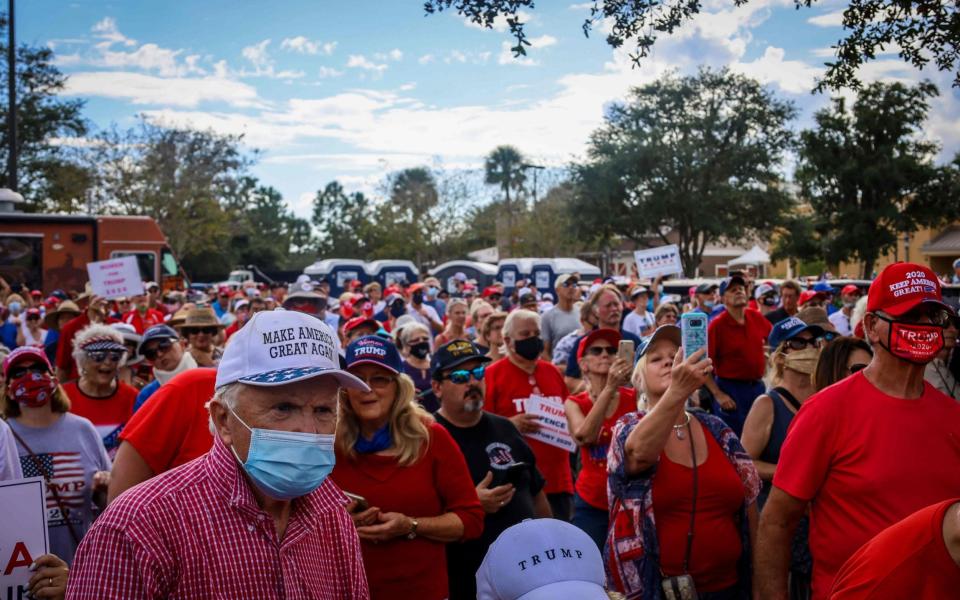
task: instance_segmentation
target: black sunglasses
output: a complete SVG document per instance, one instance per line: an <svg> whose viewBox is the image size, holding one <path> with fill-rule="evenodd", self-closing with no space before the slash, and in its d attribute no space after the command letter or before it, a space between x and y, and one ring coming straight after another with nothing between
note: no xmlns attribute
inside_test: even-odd
<svg viewBox="0 0 960 600"><path fill-rule="evenodd" d="M102 363L108 360L115 362L119 362L124 353L125 352L114 350L96 350L96 351L87 351L87 357L96 363Z"/></svg>
<svg viewBox="0 0 960 600"><path fill-rule="evenodd" d="M612 346L606 346L602 347L594 346L587 349L588 353L593 356L599 356L605 352L609 356L613 356L617 354L618 349Z"/></svg>
<svg viewBox="0 0 960 600"><path fill-rule="evenodd" d="M562 287L568 288L577 286L579 284L579 280L573 279L568 279L561 284Z"/></svg>
<svg viewBox="0 0 960 600"><path fill-rule="evenodd" d="M45 365L38 363L37 364L22 366L15 366L10 368L7 377L10 381L16 379L28 373L32 373L43 374L49 372Z"/></svg>
<svg viewBox="0 0 960 600"><path fill-rule="evenodd" d="M206 327L186 329L185 331L187 335L198 334L202 334L202 333L213 336L217 334L219 330L217 327L210 326L212 327Z"/></svg>
<svg viewBox="0 0 960 600"><path fill-rule="evenodd" d="M476 381L482 381L485 373L485 366L481 366L470 370L456 370L451 372L446 378L455 384L467 384L472 376Z"/></svg>
<svg viewBox="0 0 960 600"><path fill-rule="evenodd" d="M819 343L819 338L810 338L806 339L802 338L792 338L785 343L787 347L793 350L802 350L807 347L817 347Z"/></svg>
<svg viewBox="0 0 960 600"><path fill-rule="evenodd" d="M173 342L169 340L165 340L160 342L155 346L148 348L144 348L142 355L148 360L152 361L157 357L159 353L165 353L173 346Z"/></svg>

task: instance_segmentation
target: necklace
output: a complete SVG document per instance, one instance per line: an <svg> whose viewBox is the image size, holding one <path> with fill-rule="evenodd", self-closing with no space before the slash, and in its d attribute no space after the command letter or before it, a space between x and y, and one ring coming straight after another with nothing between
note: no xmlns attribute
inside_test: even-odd
<svg viewBox="0 0 960 600"><path fill-rule="evenodd" d="M686 419L684 423L677 425L676 424L672 426L674 430L676 436L678 440L682 440L686 438L685 428L690 424L691 417L690 413L685 411Z"/></svg>

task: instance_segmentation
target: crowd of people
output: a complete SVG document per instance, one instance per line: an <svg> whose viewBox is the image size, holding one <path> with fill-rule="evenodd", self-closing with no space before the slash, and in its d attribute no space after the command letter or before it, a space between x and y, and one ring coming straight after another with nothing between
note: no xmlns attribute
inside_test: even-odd
<svg viewBox="0 0 960 600"><path fill-rule="evenodd" d="M947 598L960 591L960 353L955 350L960 319L934 273L923 265L897 263L884 269L868 288L767 281L742 273L696 286L682 299L663 293L663 281L584 280L576 273L560 274L547 294L525 281L482 288L459 273L448 290L433 276L412 284L347 282L343 294L331 295L330 280L302 277L293 284L222 286L191 295L145 281L143 295L105 299L88 289L41 291L0 280L0 397L0 479L44 478L50 553L35 558L29 592L36 598L451 598L826 599ZM569 447L539 435L548 425L530 405L558 406ZM708 323L705 348L685 348L684 324L695 317Z"/></svg>

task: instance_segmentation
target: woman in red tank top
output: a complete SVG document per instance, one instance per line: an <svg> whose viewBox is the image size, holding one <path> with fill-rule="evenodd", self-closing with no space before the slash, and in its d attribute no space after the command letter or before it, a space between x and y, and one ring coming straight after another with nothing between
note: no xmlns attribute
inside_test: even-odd
<svg viewBox="0 0 960 600"><path fill-rule="evenodd" d="M588 533L601 550L607 534L608 522L607 481L607 455L613 427L620 417L636 409L636 391L622 386L628 384L633 365L626 360L616 357L621 336L618 331L611 329L597 329L582 339L577 349L577 359L587 383L587 390L568 398L564 404L570 433L581 450L581 468L575 484L574 514L573 523Z"/></svg>

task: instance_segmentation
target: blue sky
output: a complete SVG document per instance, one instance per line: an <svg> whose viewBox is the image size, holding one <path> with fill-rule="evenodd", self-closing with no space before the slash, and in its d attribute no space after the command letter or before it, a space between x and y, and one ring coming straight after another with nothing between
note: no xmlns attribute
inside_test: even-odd
<svg viewBox="0 0 960 600"><path fill-rule="evenodd" d="M508 50L513 41L503 22L492 30L478 29L452 13L424 17L421 0L294 0L269 3L244 1L78 1L33 0L17 4L18 40L54 48L59 66L70 77L65 95L86 99L85 115L99 127L131 125L138 113L160 122L244 134L248 145L263 152L253 172L265 183L277 187L297 214L307 217L314 192L336 178L349 190L374 191L388 172L416 165L438 166L449 172L477 173L484 155L500 143L514 144L535 161L557 168L582 155L589 133L601 124L604 106L671 69L690 74L701 64L729 67L758 79L802 109L796 127L806 126L825 98L808 93L841 33L839 13L845 4L830 0L796 11L793 0L754 0L736 9L731 0L706 0L703 14L671 36L662 37L641 69L633 68L624 50L612 51L603 40L603 22L588 40L579 29L590 5L569 0L542 0L525 17L532 47L526 59L514 60ZM941 86L925 135L943 143L945 157L960 149L960 109L948 76L931 71L919 74L887 53L862 71L863 78L914 81L927 76Z"/></svg>

